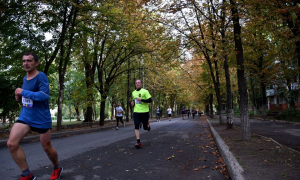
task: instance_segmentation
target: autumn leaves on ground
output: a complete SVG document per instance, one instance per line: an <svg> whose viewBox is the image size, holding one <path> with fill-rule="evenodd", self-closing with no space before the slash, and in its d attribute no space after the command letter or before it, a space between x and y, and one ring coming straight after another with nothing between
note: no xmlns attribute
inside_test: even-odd
<svg viewBox="0 0 300 180"><path fill-rule="evenodd" d="M217 123L213 123L214 128L229 147L230 150L240 164L244 170L243 174L247 179L260 180L260 179L267 180L283 179L286 180L297 180L300 176L300 170L299 166L300 160L300 153L291 150L284 146L280 146L268 138L262 137L261 136L252 134L251 140L247 141L240 141L240 128L236 126L230 130L226 129L226 125L220 125Z"/></svg>

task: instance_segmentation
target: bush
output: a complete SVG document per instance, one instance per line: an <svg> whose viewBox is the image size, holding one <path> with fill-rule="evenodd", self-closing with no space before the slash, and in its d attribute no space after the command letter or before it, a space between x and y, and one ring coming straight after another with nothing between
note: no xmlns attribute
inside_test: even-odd
<svg viewBox="0 0 300 180"><path fill-rule="evenodd" d="M253 110L249 110L249 116L254 116L254 111Z"/></svg>
<svg viewBox="0 0 300 180"><path fill-rule="evenodd" d="M240 109L236 107L234 109L234 115L240 115Z"/></svg>
<svg viewBox="0 0 300 180"><path fill-rule="evenodd" d="M276 116L277 119L282 120L297 122L300 122L300 110L294 110L289 109L285 110L281 112L280 113L280 114Z"/></svg>

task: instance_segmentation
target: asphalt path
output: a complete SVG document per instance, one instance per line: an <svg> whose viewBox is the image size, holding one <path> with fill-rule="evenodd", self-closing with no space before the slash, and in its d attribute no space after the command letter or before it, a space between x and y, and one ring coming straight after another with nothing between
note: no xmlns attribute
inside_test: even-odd
<svg viewBox="0 0 300 180"><path fill-rule="evenodd" d="M283 121L264 120L250 119L250 127L251 133L258 134L267 137L271 138L280 144L288 147L292 149L300 152L300 123L294 123ZM240 121L239 117L234 119L234 124L240 126Z"/></svg>
<svg viewBox="0 0 300 180"><path fill-rule="evenodd" d="M199 120L199 118L182 120L181 118L176 118L169 122L168 120L152 123L150 132L141 129L141 142L143 146L140 150L133 147L136 142L134 134L134 126L119 127L119 130L111 129L90 133L61 138L52 139L53 147L58 151L59 159L59 163L65 168L60 179L73 180L114 179L114 180L129 179L133 180L138 179L152 180L169 179L183 179L187 180L212 179L224 180L227 178L220 172L222 165L215 142L211 135L208 125L204 119ZM49 179L52 172L52 166L41 146L39 142L33 142L31 143L22 143L22 147L25 151L30 168L38 180ZM14 180L19 179L20 170L11 158L7 147L0 147L0 175L6 180Z"/></svg>

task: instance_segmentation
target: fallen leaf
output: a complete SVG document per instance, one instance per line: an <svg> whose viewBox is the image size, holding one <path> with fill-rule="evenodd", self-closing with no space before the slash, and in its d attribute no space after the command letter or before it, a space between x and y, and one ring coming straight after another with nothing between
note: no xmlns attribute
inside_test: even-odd
<svg viewBox="0 0 300 180"><path fill-rule="evenodd" d="M194 171L198 171L199 169L200 168L195 168Z"/></svg>
<svg viewBox="0 0 300 180"><path fill-rule="evenodd" d="M180 153L184 151L180 150L177 152L181 152Z"/></svg>
<svg viewBox="0 0 300 180"><path fill-rule="evenodd" d="M197 160L205 160L205 157L201 157Z"/></svg>
<svg viewBox="0 0 300 180"><path fill-rule="evenodd" d="M171 160L171 157L168 157L167 160Z"/></svg>
<svg viewBox="0 0 300 180"><path fill-rule="evenodd" d="M216 164L214 168L211 169L216 170L218 167Z"/></svg>
<svg viewBox="0 0 300 180"><path fill-rule="evenodd" d="M217 152L210 152L214 155L217 155L219 153Z"/></svg>

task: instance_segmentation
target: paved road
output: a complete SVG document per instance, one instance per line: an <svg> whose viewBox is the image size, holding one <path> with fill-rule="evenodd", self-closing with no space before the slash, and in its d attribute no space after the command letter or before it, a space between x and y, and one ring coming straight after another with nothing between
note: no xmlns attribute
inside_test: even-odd
<svg viewBox="0 0 300 180"><path fill-rule="evenodd" d="M250 126L251 132L257 134L268 137L273 139L279 143L288 147L292 149L296 150L300 152L300 123L293 123L281 121L270 121L266 120L250 119ZM236 125L240 125L240 119L238 118L234 118L234 124Z"/></svg>
<svg viewBox="0 0 300 180"><path fill-rule="evenodd" d="M222 165L217 162L219 158L215 153L217 152L215 142L211 135L207 123L203 120L195 119L183 120L177 118L170 121L163 121L151 123L152 130L149 132L141 130L141 141L144 148L140 149L134 149L135 140L133 126L129 126L118 130L112 129L62 138L56 138L52 140L54 146L58 151L60 163L65 169L60 179L73 180L114 179L114 180L123 179L153 179L157 180L162 179L189 179L193 180L204 179L209 179L226 180L225 176L220 173L220 168L213 170L216 165ZM52 169L51 164L42 149L41 145L37 142L21 144L24 150L31 169L39 180L49 179ZM6 147L0 147L0 175L7 180L14 180L19 178L20 171L11 158Z"/></svg>

